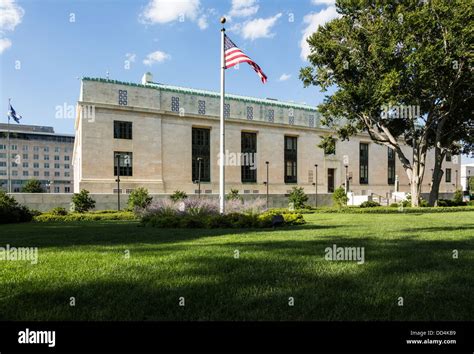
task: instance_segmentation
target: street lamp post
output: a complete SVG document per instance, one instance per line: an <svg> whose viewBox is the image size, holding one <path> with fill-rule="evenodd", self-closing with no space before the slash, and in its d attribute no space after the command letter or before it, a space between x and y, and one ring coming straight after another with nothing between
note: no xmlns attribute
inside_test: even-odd
<svg viewBox="0 0 474 354"><path fill-rule="evenodd" d="M117 162L117 180L116 178L117 185L117 197L118 195L117 202L117 210L120 211L120 154L116 154Z"/></svg>
<svg viewBox="0 0 474 354"><path fill-rule="evenodd" d="M315 164L315 183L313 183L315 187L315 206L317 209L318 201L317 203L318 186L318 164Z"/></svg>
<svg viewBox="0 0 474 354"><path fill-rule="evenodd" d="M345 168L345 193L347 194L349 190L348 185L348 166L346 163Z"/></svg>
<svg viewBox="0 0 474 354"><path fill-rule="evenodd" d="M265 181L266 189L266 207L268 210L269 204L269 161L267 161L265 162L266 166L266 183Z"/></svg>
<svg viewBox="0 0 474 354"><path fill-rule="evenodd" d="M456 179L455 183L456 191L458 188L458 170L455 170L456 175Z"/></svg>

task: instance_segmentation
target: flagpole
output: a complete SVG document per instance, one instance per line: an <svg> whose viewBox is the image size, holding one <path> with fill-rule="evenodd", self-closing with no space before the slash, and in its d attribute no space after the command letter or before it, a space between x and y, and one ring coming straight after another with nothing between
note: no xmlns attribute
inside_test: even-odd
<svg viewBox="0 0 474 354"><path fill-rule="evenodd" d="M225 211L225 163L224 159L225 145L225 132L224 109L225 81L225 58L224 54L225 52L224 48L225 36L225 30L224 26L221 30L221 83L220 87L221 91L220 102L220 134L219 171L219 198L220 212L222 215ZM223 26L227 20L223 16L220 21Z"/></svg>
<svg viewBox="0 0 474 354"><path fill-rule="evenodd" d="M7 187L7 192L10 193L11 193L11 188L10 163L10 113L8 115L7 134L7 146L8 144L7 151L7 172L8 176ZM11 106L11 98L9 98L9 112L10 112Z"/></svg>

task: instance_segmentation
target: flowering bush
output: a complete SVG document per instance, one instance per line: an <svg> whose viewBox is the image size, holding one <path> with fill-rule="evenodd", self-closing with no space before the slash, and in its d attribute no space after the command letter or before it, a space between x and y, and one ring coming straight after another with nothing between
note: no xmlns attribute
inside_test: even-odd
<svg viewBox="0 0 474 354"><path fill-rule="evenodd" d="M266 202L261 199L250 200L245 202L237 199L226 201L226 213L222 216L219 212L219 204L218 200L200 199L191 198L178 201L172 201L169 199L164 199L153 202L152 204L141 212L141 220L144 224L158 227L169 228L247 228L272 227L272 217L280 213L265 212L265 208ZM293 213L284 216L285 225L297 225L305 222L301 214Z"/></svg>

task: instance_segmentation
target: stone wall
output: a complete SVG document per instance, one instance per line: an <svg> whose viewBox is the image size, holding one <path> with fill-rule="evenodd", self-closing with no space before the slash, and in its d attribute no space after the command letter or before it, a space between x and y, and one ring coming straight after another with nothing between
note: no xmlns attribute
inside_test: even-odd
<svg viewBox="0 0 474 354"><path fill-rule="evenodd" d="M63 207L69 210L71 202L72 194L60 193L12 193L11 195L21 204L33 209L41 211L46 211L56 207ZM117 194L89 194L96 202L96 210L117 209ZM269 207L288 207L288 196L276 194L271 194L269 197ZM318 206L328 206L332 204L332 194L318 194ZM266 195L241 195L246 200L261 198L265 201ZM122 193L121 198L121 209L126 208L128 199L128 195ZM213 194L209 195L202 195L201 198L213 199L218 200L218 195ZM165 198L169 198L169 194L153 195L154 200ZM314 194L307 196L309 197L308 204L314 206L315 204ZM197 198L197 195L191 195L190 198Z"/></svg>

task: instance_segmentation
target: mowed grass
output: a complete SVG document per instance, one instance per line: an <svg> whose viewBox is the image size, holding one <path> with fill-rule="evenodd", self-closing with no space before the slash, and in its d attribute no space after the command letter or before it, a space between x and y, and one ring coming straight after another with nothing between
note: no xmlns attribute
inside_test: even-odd
<svg viewBox="0 0 474 354"><path fill-rule="evenodd" d="M459 212L442 214L404 214L386 215L322 214L304 215L309 224L295 228L271 230L166 230L140 226L133 222L32 223L0 226L0 246L39 247L39 261L36 266L26 261L0 261L0 320L385 320L474 320L474 212ZM324 260L325 248L334 245L346 247L365 247L365 263ZM459 250L459 259L453 259L453 250ZM75 306L70 306L70 298L75 297ZM294 299L294 306L289 306L290 297ZM399 306L399 297L403 297L403 306ZM184 306L180 306L180 298L184 298Z"/></svg>

